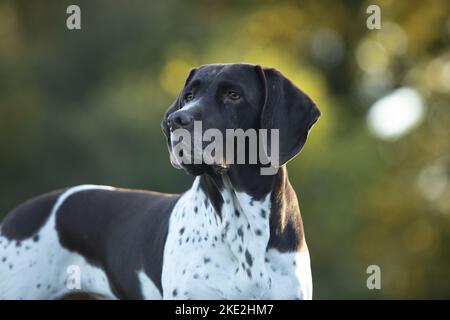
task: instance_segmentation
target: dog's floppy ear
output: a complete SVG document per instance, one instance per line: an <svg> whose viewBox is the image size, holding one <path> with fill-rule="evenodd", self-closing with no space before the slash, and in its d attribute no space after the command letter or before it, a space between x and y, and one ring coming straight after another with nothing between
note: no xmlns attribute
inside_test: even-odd
<svg viewBox="0 0 450 320"><path fill-rule="evenodd" d="M306 141L308 133L310 129L320 116L320 111L312 100L289 80L274 68L263 68L256 66L257 71L260 75L262 79L264 92L262 97L265 102L261 114L260 123L260 127L267 130L270 138L270 129L279 129L279 166L283 165L295 156L303 147ZM270 147L270 143L267 143L267 155L272 158Z"/></svg>
<svg viewBox="0 0 450 320"><path fill-rule="evenodd" d="M170 130L167 124L167 119L169 115L179 109L181 105L182 100L182 96L183 90L190 81L196 72L198 68L192 68L189 73L188 77L185 81L184 85L177 97L175 101L171 104L165 113L161 122L161 127L163 132L168 140L169 143L170 141Z"/></svg>

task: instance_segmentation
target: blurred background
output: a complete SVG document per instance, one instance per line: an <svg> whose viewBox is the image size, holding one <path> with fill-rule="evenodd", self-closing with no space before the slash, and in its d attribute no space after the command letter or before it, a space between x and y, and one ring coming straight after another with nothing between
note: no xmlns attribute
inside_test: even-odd
<svg viewBox="0 0 450 320"><path fill-rule="evenodd" d="M288 164L291 182L298 193L312 262L315 299L450 298L450 47L450 9L448 0L420 1L265 1L261 0L203 1L170 0L160 1L48 1L15 1L0 1L0 218L22 201L50 190L77 184L91 183L182 193L191 183L193 178L171 167L159 122L165 110L176 97L190 68L202 64L224 62L246 62L276 67L313 98L323 113L301 155ZM81 30L70 31L66 27L66 7L77 3L81 8ZM368 30L366 9L372 3L381 7L382 29ZM366 268L373 263L381 268L381 290L368 290Z"/></svg>

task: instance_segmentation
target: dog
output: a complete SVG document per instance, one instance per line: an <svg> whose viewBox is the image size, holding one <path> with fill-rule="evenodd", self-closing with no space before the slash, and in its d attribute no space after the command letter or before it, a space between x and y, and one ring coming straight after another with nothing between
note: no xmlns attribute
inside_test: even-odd
<svg viewBox="0 0 450 320"><path fill-rule="evenodd" d="M204 65L191 70L179 95L166 112L161 125L171 155L175 146L173 137L174 131L180 128L191 130L193 121L202 121L204 129L279 129L279 165L274 175L262 175L260 171L262 164L228 164L219 161L215 164L193 164L173 163L195 177L192 187L184 193L179 195L92 185L81 185L44 194L21 204L7 215L0 227L0 299L55 299L74 292L83 292L109 299L312 299L312 283L309 254L304 235L302 220L296 195L289 181L285 164L302 149L310 129L320 116L320 112L312 100L276 69L249 64L238 63Z"/></svg>

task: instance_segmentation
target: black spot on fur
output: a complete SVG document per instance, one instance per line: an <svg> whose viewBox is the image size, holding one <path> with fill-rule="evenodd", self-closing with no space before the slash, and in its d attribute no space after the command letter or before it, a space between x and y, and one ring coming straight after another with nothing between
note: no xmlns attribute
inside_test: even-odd
<svg viewBox="0 0 450 320"><path fill-rule="evenodd" d="M237 231L237 233L239 236L239 237L243 238L243 232L242 227L239 227Z"/></svg>
<svg viewBox="0 0 450 320"><path fill-rule="evenodd" d="M252 275L250 269L248 269L246 271L248 276L250 277L248 278L252 278Z"/></svg>
<svg viewBox="0 0 450 320"><path fill-rule="evenodd" d="M179 231L180 235L182 235L184 233L185 229L183 226Z"/></svg>
<svg viewBox="0 0 450 320"><path fill-rule="evenodd" d="M245 257L248 265L251 267L253 263L253 259L251 255L247 249L245 252Z"/></svg>
<svg viewBox="0 0 450 320"><path fill-rule="evenodd" d="M240 217L240 213L238 209L235 210L235 215L239 218Z"/></svg>
<svg viewBox="0 0 450 320"><path fill-rule="evenodd" d="M33 239L34 242L38 242L39 240L39 235L34 235L32 239Z"/></svg>
<svg viewBox="0 0 450 320"><path fill-rule="evenodd" d="M205 257L204 260L205 265L206 264L210 262L212 260L209 258Z"/></svg>
<svg viewBox="0 0 450 320"><path fill-rule="evenodd" d="M172 294L174 297L177 296L177 289L174 289L172 293Z"/></svg>
<svg viewBox="0 0 450 320"><path fill-rule="evenodd" d="M261 217L265 219L267 216L266 211L263 209L261 209L261 214L260 212L261 216Z"/></svg>
<svg viewBox="0 0 450 320"><path fill-rule="evenodd" d="M255 233L257 236L261 236L262 235L262 231L260 229L256 229L255 232Z"/></svg>

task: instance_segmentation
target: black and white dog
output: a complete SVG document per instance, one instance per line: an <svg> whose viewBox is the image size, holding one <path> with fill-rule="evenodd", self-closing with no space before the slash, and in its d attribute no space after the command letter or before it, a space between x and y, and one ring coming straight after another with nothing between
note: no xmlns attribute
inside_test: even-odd
<svg viewBox="0 0 450 320"><path fill-rule="evenodd" d="M296 194L290 184L284 164L298 153L305 143L309 130L321 114L312 100L275 69L246 64L218 64L202 66L191 71L179 96L165 114L162 125L171 153L173 146L172 131L177 128L190 129L194 120L201 120L204 128L279 129L279 149L280 167L276 175L260 175L261 164L181 164L182 168L196 177L191 188L181 195L162 194L148 191L128 190L104 186L82 185L42 195L23 203L7 215L0 227L0 299L52 299L73 292L68 280L73 270L79 271L80 291L109 298L139 299L312 299L312 285L309 256Z"/></svg>

